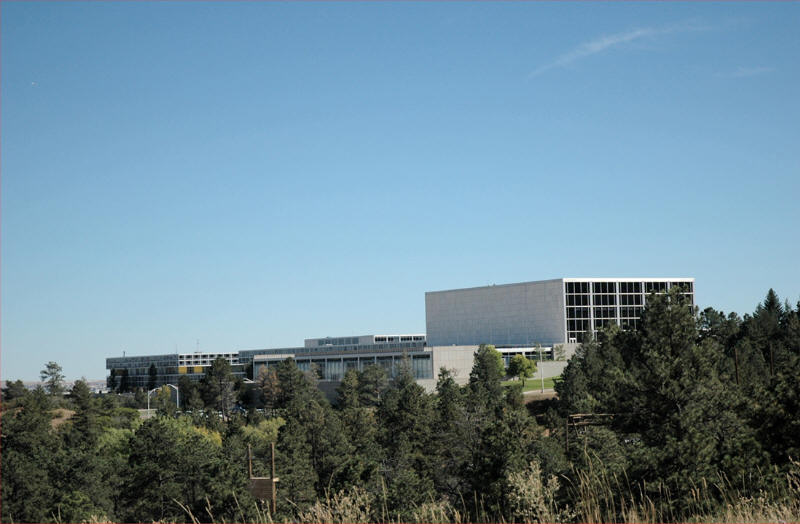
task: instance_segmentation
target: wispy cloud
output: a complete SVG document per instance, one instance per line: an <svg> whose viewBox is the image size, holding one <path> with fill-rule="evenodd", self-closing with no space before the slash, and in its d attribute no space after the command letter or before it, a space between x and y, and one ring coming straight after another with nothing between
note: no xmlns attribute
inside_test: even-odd
<svg viewBox="0 0 800 524"><path fill-rule="evenodd" d="M686 23L678 25L667 26L659 28L646 27L604 36L584 43L561 55L551 62L537 68L528 75L530 79L552 69L565 67L577 61L608 50L639 40L672 33L702 30L708 28L692 23Z"/></svg>
<svg viewBox="0 0 800 524"><path fill-rule="evenodd" d="M774 67L767 67L761 66L749 67L739 66L735 71L726 73L722 73L718 74L718 76L730 78L739 78L750 77L770 73L774 71Z"/></svg>

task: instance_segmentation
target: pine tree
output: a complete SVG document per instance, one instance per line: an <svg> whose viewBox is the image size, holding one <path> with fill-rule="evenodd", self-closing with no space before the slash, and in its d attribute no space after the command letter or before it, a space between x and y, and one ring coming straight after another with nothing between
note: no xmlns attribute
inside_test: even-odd
<svg viewBox="0 0 800 524"><path fill-rule="evenodd" d="M401 520L407 520L411 515L405 511L427 500L432 496L434 484L433 462L429 453L432 449L432 429L435 419L432 399L414 379L407 358L399 365L397 375L391 386L382 397L378 409L378 416L382 426L381 435L381 445L385 452L384 481L386 486L388 509Z"/></svg>
<svg viewBox="0 0 800 524"><path fill-rule="evenodd" d="M152 391L156 387L156 383L158 372L156 367L154 363L151 363L148 370L148 385L147 387L148 391Z"/></svg>
<svg viewBox="0 0 800 524"><path fill-rule="evenodd" d="M613 337L601 342L601 346L618 346L624 360L614 373L619 375L620 389L601 401L601 410L616 414L615 427L623 433L636 434L642 445L634 449L631 462L634 466L633 476L643 480L663 482L673 495L673 510L682 511L687 508L691 486L711 481L721 472L731 478L739 478L759 465L762 458L758 441L743 420L738 396L720 380L717 364L724 356L718 341L699 337L693 311L684 295L672 290L663 296L651 295L643 315L641 336Z"/></svg>
<svg viewBox="0 0 800 524"><path fill-rule="evenodd" d="M60 444L51 431L50 422L50 401L42 388L38 388L22 399L21 409L5 411L2 416L2 433L0 439L2 470L2 480L0 484L2 503L0 507L3 522L43 522L53 520L56 508L53 503L56 494L54 488L54 471L56 467L56 457Z"/></svg>
<svg viewBox="0 0 800 524"><path fill-rule="evenodd" d="M51 396L59 396L63 393L64 389L63 385L64 377L61 366L53 361L49 361L40 373L41 381L45 383L44 387Z"/></svg>
<svg viewBox="0 0 800 524"><path fill-rule="evenodd" d="M364 368L359 375L359 401L360 405L369 407L378 405L389 384L388 376L386 370L379 366L375 365L369 365Z"/></svg>
<svg viewBox="0 0 800 524"><path fill-rule="evenodd" d="M497 406L503 400L503 391L501 382L505 375L505 369L502 356L492 345L481 345L475 354L473 367L469 379L469 386L472 396L478 401L488 405Z"/></svg>
<svg viewBox="0 0 800 524"><path fill-rule="evenodd" d="M337 389L338 399L337 405L341 408L356 408L360 406L359 391L359 380L358 373L354 368L346 371L342 380Z"/></svg>
<svg viewBox="0 0 800 524"><path fill-rule="evenodd" d="M230 364L224 357L219 357L214 360L201 381L202 396L207 406L222 413L223 417L227 418L235 402L236 398L234 390L234 378Z"/></svg>
<svg viewBox="0 0 800 524"><path fill-rule="evenodd" d="M4 402L10 402L17 399L22 398L27 395L28 392L21 380L17 380L13 382L7 379L6 383L6 387L2 389L2 397Z"/></svg>

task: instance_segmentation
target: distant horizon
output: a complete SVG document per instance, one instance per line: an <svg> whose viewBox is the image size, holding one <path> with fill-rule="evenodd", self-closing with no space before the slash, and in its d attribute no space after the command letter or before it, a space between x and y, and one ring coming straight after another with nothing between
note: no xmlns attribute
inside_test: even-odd
<svg viewBox="0 0 800 524"><path fill-rule="evenodd" d="M67 378L105 376L106 356L289 347L314 336L425 331L424 292L574 275L687 275L696 279L696 304L742 315L752 312L770 288L794 305L800 298L800 205L800 98L800 3L602 3L32 2L1 2L1 110L0 379L35 379L48 360L60 363Z"/></svg>

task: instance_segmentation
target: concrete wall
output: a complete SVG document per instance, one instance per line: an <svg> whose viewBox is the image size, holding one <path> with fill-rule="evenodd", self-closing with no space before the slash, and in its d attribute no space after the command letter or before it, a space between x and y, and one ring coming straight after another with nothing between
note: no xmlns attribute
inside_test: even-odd
<svg viewBox="0 0 800 524"><path fill-rule="evenodd" d="M433 375L432 379L418 379L417 382L430 392L434 391L438 379L438 375L441 368L445 368L451 371L457 384L462 385L468 382L474 359L474 355L479 346L447 346L445 347L428 347L432 354L433 370Z"/></svg>
<svg viewBox="0 0 800 524"><path fill-rule="evenodd" d="M499 345L554 344L566 342L563 279L432 292L426 293L426 329L429 346L469 345L490 344Z"/></svg>
<svg viewBox="0 0 800 524"><path fill-rule="evenodd" d="M432 353L433 375L432 379L417 379L417 383L424 387L426 391L431 392L435 391L440 369L445 368L451 371L457 384L463 385L468 383L474 360L474 355L479 346L445 346L443 347L429 347L428 350ZM541 376L539 370L543 371L544 378L547 378L560 375L567 363L566 361L537 361L538 371L531 380L535 380ZM336 389L341 381L330 381L320 380L317 385L331 402L336 402L337 398Z"/></svg>

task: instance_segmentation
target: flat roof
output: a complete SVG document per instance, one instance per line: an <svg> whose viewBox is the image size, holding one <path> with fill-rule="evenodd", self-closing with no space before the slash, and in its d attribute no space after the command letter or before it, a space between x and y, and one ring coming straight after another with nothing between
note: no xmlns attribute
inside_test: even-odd
<svg viewBox="0 0 800 524"><path fill-rule="evenodd" d="M308 338L304 340L325 340L329 339L352 338L374 337L379 336L425 336L425 333L376 333L374 334L358 335L354 335L332 336Z"/></svg>
<svg viewBox="0 0 800 524"><path fill-rule="evenodd" d="M629 281L636 282L688 281L694 282L696 278L690 277L576 277L564 277L562 278L501 284L492 284L483 286L479 286L432 291L429 291L424 294L444 293L455 291L461 291L499 287L505 287L534 284L563 281L564 282L593 282L597 281L612 282L625 282Z"/></svg>

